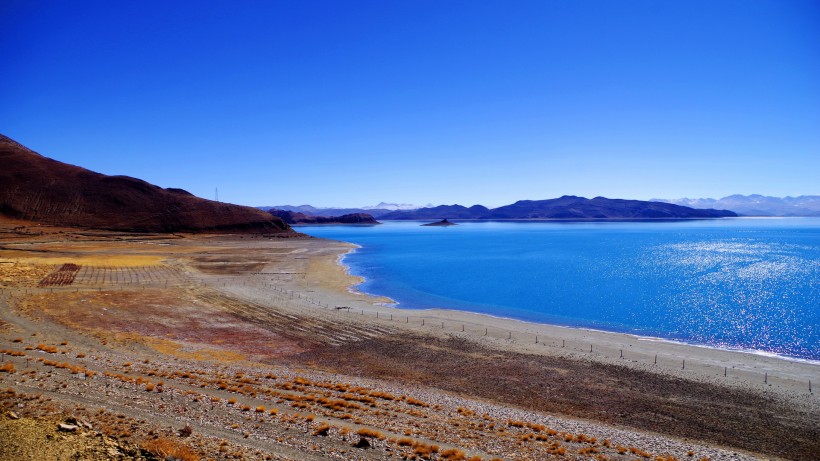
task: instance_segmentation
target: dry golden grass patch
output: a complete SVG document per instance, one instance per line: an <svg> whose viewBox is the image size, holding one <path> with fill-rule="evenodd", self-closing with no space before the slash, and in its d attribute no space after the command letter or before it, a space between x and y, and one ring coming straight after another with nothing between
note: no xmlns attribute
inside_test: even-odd
<svg viewBox="0 0 820 461"><path fill-rule="evenodd" d="M35 345L35 349L45 352L50 353L58 353L59 351L57 347L55 346L46 345L42 343L41 343L36 346Z"/></svg>
<svg viewBox="0 0 820 461"><path fill-rule="evenodd" d="M452 448L451 449L447 449L440 452L439 455L440 459L448 461L466 461L466 454L462 451L458 449Z"/></svg>
<svg viewBox="0 0 820 461"><path fill-rule="evenodd" d="M198 461L201 457L189 447L175 440L163 437L144 442L142 448L148 451L162 459L176 459L182 461Z"/></svg>
<svg viewBox="0 0 820 461"><path fill-rule="evenodd" d="M194 351L186 350L186 346L178 342L166 339L132 334L118 334L117 337L127 338L129 340L138 339L159 353L170 356L188 360L203 361L215 361L229 363L246 361L247 357L243 354L233 351L211 348L200 346Z"/></svg>
<svg viewBox="0 0 820 461"><path fill-rule="evenodd" d="M332 427L330 424L326 423L321 423L314 429L313 434L315 436L327 436L329 431Z"/></svg>
<svg viewBox="0 0 820 461"><path fill-rule="evenodd" d="M383 441L386 437L382 432L372 429L368 428L359 428L355 433L362 437L375 438Z"/></svg>
<svg viewBox="0 0 820 461"><path fill-rule="evenodd" d="M4 350L0 350L0 354L5 354L5 355L22 357L26 355L25 352L8 349Z"/></svg>
<svg viewBox="0 0 820 461"><path fill-rule="evenodd" d="M66 264L74 264L86 266L123 267L161 266L162 257L150 255L137 255L109 254L98 256L97 255L74 253L74 251L82 250L82 245L72 246L72 252L69 256L57 253L53 254L44 254L43 256L18 258L17 263L23 266L28 266L34 269L40 269L45 266L50 267ZM49 249L57 251L61 251L63 247L56 247L49 245L39 245L39 249Z"/></svg>
<svg viewBox="0 0 820 461"><path fill-rule="evenodd" d="M71 364L67 362L60 362L42 358L39 359L45 366L49 366L60 369L65 369L69 370L73 374L77 374L84 373L87 377L92 377L96 375L96 372L88 369L82 366L78 365Z"/></svg>

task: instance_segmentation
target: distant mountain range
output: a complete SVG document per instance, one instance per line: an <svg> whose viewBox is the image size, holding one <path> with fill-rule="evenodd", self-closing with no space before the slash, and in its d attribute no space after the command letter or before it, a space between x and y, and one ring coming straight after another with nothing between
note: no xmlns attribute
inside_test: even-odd
<svg viewBox="0 0 820 461"><path fill-rule="evenodd" d="M277 210L284 211L289 211L303 214L309 216L320 216L324 217L339 216L354 214L365 213L370 215L377 219L386 214L396 211L398 208L326 208L314 207L310 205L301 205L297 206L287 205L278 205L276 206L263 206L258 208L265 211Z"/></svg>
<svg viewBox="0 0 820 461"><path fill-rule="evenodd" d="M289 210L311 215L338 215L354 213L368 213L380 220L475 219L523 220L579 220L602 219L680 219L733 217L737 215L729 210L699 209L668 203L631 200L611 199L600 197L590 199L574 196L564 196L559 198L546 200L524 200L508 205L492 209L479 205L468 207L460 205L444 205L405 210L369 209L337 209L329 208L321 209L306 205L296 207L286 206L274 207L281 210Z"/></svg>
<svg viewBox="0 0 820 461"><path fill-rule="evenodd" d="M287 224L294 225L336 224L349 224L370 225L381 224L370 215L365 213L355 213L338 216L315 216L293 211L270 209L269 213L284 220Z"/></svg>
<svg viewBox="0 0 820 461"><path fill-rule="evenodd" d="M431 208L435 205L429 204L424 207L416 206L418 205L380 202L376 205L357 208L314 207L310 205L302 205L296 206L288 205L262 206L257 208L267 211L275 210L286 211L290 211L304 214L308 216L321 216L325 217L336 216L342 216L350 214L359 214L363 213L368 214L377 219L389 213L396 211L402 211L415 210L421 208Z"/></svg>
<svg viewBox="0 0 820 461"><path fill-rule="evenodd" d="M128 176L109 176L47 158L25 147L6 136L0 135L0 216L61 226L144 232L253 232L297 235L283 220L255 208L212 201L196 197L182 189L172 188L165 189Z"/></svg>
<svg viewBox="0 0 820 461"><path fill-rule="evenodd" d="M820 217L820 195L809 195L794 197L787 197L781 198L754 194L749 196L739 195L732 195L720 199L704 198L691 199L687 198L677 199L652 199L652 201L676 204L701 209L710 208L731 210L743 216L749 216Z"/></svg>
<svg viewBox="0 0 820 461"><path fill-rule="evenodd" d="M391 211L400 210L412 210L417 209L422 207L410 204L402 204L381 202L377 205L373 206L367 206L362 208L366 210L371 210L375 209L380 210L393 210ZM433 207L432 203L425 206L428 207Z"/></svg>

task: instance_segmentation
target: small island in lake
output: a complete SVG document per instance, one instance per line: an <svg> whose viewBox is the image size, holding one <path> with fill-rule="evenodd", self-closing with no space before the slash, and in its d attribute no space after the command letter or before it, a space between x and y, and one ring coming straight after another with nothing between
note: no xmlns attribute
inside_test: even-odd
<svg viewBox="0 0 820 461"><path fill-rule="evenodd" d="M422 226L441 226L445 227L450 226L455 226L458 224L449 221L446 218L442 220L437 222L422 224Z"/></svg>

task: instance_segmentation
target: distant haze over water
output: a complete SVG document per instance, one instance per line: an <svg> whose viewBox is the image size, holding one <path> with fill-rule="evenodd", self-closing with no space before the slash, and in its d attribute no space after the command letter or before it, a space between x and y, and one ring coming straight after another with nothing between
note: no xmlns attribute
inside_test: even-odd
<svg viewBox="0 0 820 461"><path fill-rule="evenodd" d="M795 197L773 197L754 194L749 196L739 195L731 195L720 199L704 198L691 199L687 198L675 199L652 199L656 201L671 203L696 208L711 209L725 209L733 211L743 216L771 216L794 217L820 217L820 195L803 195Z"/></svg>
<svg viewBox="0 0 820 461"><path fill-rule="evenodd" d="M450 308L537 322L638 334L719 347L762 351L798 358L820 360L820 218L782 218L778 219L737 219L671 222L596 222L560 223L466 222L451 228L421 227L419 222L391 222L375 227L305 227L298 229L311 235L356 243L363 247L344 258L352 273L368 279L358 288L365 292L388 296L407 308Z"/></svg>

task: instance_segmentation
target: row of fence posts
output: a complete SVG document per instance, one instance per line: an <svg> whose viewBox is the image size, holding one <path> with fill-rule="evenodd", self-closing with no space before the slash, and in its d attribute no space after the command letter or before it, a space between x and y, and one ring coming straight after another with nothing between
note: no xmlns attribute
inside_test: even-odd
<svg viewBox="0 0 820 461"><path fill-rule="evenodd" d="M347 306L334 306L336 310L346 310L350 312L351 308ZM549 345L539 340L539 337L536 333L535 338L535 344L542 344L547 346ZM686 363L685 359L681 359L681 370L686 370ZM808 380L808 392L813 394L811 380ZM623 349L619 349L619 359L625 359ZM764 372L764 384L768 384L768 372ZM658 365L658 355L654 354L653 365ZM724 365L724 371L723 376L728 378L728 367ZM566 348L566 340L562 338L561 348ZM512 340L512 332L508 331L507 339ZM465 332L466 330L465 324L461 324L461 332ZM421 326L426 326L425 319L421 318ZM375 318L380 320L379 312L375 311ZM489 330L490 329L486 328L483 336L488 336ZM589 354L594 352L592 343L590 345ZM363 316L365 313L364 309L361 309L359 314ZM405 323L409 323L409 316L405 316ZM390 313L389 320L393 321L393 314ZM441 322L441 329L445 328L444 322Z"/></svg>
<svg viewBox="0 0 820 461"><path fill-rule="evenodd" d="M327 309L330 308L328 304L323 305L321 302L315 303L312 298L306 297L302 298L301 294L297 294L298 299L304 299L311 304L314 304ZM284 290L271 284L264 284L267 288L272 288L283 293L290 293L291 299L294 299L294 291L290 290ZM335 310L346 310L350 312L351 308L347 306L334 306ZM681 359L681 369L685 371L686 367L685 359ZM768 372L764 372L764 384L768 384ZM811 380L808 380L808 391L812 394ZM619 349L619 358L624 359L623 349ZM724 366L724 377L728 377L728 367ZM656 353L652 364L657 365L658 357ZM508 340L512 340L512 332L508 330ZM539 338L537 334L535 336L535 343L539 345ZM566 340L562 339L562 348L566 348ZM379 312L375 311L375 318L380 320ZM405 323L409 324L409 316L405 316ZM425 319L421 318L421 326L425 326ZM392 312L389 317L390 322L394 320ZM488 328L485 328L484 336L488 336ZM593 354L593 346L591 343L589 352ZM461 332L465 332L465 325L462 324ZM364 309L360 309L360 315L364 315ZM441 329L445 328L444 322L441 322ZM243 285L245 284L243 280ZM540 343L546 345L545 343Z"/></svg>
<svg viewBox="0 0 820 461"><path fill-rule="evenodd" d="M291 299L296 299L303 300L312 305L316 305L329 310L329 304L323 304L320 302L316 302L311 298L297 293L293 290L285 290L270 284L265 283L264 286L275 290L285 295L289 294ZM347 306L334 306L335 310L346 310L350 312L351 308ZM686 366L685 359L681 359L681 370L685 370ZM808 380L808 392L812 394L812 387L811 380ZM768 384L768 372L764 372L764 384ZM728 378L728 367L724 366L724 371L723 376ZM619 358L624 359L623 349L619 350ZM508 331L507 340L512 340L512 332ZM658 356L655 353L653 364L657 365ZM566 348L566 340L562 340L561 348ZM485 328L484 336L489 336L489 329ZM535 334L535 343L539 345L539 337ZM405 323L409 324L409 316L405 316ZM421 318L421 326L425 326L425 319ZM462 324L461 332L466 332L465 325ZM589 353L593 353L593 345L590 344ZM375 314L376 319L381 319L377 310ZM394 321L392 312L389 317L389 321ZM445 328L444 322L441 322L441 329ZM3 362L5 360L5 354L1 354ZM360 315L364 315L364 309L361 309ZM163 287L167 288L167 279ZM79 288L75 288L75 292L79 292ZM49 290L53 294L53 287ZM102 287L97 289L102 292ZM224 281L222 287L226 287ZM28 294L28 288L24 291ZM27 368L29 362L27 358ZM243 287L246 282L243 281ZM540 342L546 346L546 343Z"/></svg>

